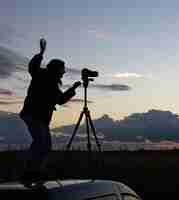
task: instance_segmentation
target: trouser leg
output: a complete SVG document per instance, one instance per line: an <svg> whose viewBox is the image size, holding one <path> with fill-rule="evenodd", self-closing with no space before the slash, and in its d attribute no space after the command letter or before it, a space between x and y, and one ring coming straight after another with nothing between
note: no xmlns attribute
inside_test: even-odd
<svg viewBox="0 0 179 200"><path fill-rule="evenodd" d="M47 158L49 152L50 152L52 144L51 143L51 138L49 129L48 125L47 125L40 121L29 119L27 119L23 121L25 121L29 131L32 137L32 143L30 147L28 152L25 171L38 171L45 168L45 161Z"/></svg>

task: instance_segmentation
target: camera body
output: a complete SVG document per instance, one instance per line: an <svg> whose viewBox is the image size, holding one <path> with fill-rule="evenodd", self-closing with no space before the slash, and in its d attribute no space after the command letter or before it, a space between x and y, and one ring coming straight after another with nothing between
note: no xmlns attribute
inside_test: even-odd
<svg viewBox="0 0 179 200"><path fill-rule="evenodd" d="M89 80L89 78L97 77L98 76L98 72L97 71L93 71L86 68L84 68L83 70L82 68L81 75L83 81Z"/></svg>

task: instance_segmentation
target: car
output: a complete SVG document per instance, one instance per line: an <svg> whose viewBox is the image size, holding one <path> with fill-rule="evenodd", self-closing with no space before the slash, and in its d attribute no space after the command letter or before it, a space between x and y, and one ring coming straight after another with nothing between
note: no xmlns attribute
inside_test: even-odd
<svg viewBox="0 0 179 200"><path fill-rule="evenodd" d="M9 200L9 199L28 200L42 199L45 200L141 200L138 194L131 189L131 188L124 184L120 182L109 180L65 180L61 181L55 180L57 181L49 181L44 184L44 187L25 188L22 184L16 182L12 182L0 184L0 197L4 196L4 199Z"/></svg>

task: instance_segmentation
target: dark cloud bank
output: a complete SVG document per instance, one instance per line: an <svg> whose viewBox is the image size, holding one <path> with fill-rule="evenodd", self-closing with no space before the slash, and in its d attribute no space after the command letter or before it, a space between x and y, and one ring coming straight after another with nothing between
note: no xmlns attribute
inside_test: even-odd
<svg viewBox="0 0 179 200"><path fill-rule="evenodd" d="M166 139L179 140L179 119L177 115L169 111L154 110L150 110L145 113L135 113L130 115L122 120L114 120L109 115L105 115L100 118L93 121L96 128L97 132L101 132L104 136L106 140L117 140L134 141L138 141L140 137L140 139L145 140L146 138L155 141L165 140ZM74 128L74 124L70 126L65 126L55 130L55 131L59 131L72 134ZM82 133L86 132L84 124L79 128L78 133Z"/></svg>
<svg viewBox="0 0 179 200"><path fill-rule="evenodd" d="M105 140L136 141L142 140L149 139L153 141L170 140L179 140L179 119L177 115L169 111L154 110L150 110L145 113L135 113L130 115L122 120L114 120L109 115L105 115L100 118L93 121L95 127L97 131L103 134ZM32 141L25 126L23 122L19 117L18 114L4 112L0 110L0 137L4 138L3 142L10 143L26 143ZM71 135L74 129L75 124L71 125L65 126L51 130L54 132L61 132ZM86 132L85 126L82 124L78 130L77 135ZM58 138L61 138L60 134Z"/></svg>

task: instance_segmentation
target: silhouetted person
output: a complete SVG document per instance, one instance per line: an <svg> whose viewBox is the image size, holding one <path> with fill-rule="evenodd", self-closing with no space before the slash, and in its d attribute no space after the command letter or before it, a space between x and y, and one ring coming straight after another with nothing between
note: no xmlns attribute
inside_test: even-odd
<svg viewBox="0 0 179 200"><path fill-rule="evenodd" d="M24 103L23 108L20 113L20 117L24 120L32 137L32 143L30 147L25 169L24 179L33 177L34 176L38 176L43 170L47 156L50 151L52 146L51 137L50 133L49 126L52 116L56 104L62 105L71 99L75 94L75 89L82 83L78 82L75 82L72 87L67 90L63 93L59 88L59 84L62 84L61 78L65 72L65 64L62 60L56 59L51 60L47 65L45 69L40 67L43 57L44 52L46 48L46 42L43 38L40 41L40 53L34 56L29 63L29 67L28 69L32 79L31 80Z"/></svg>

